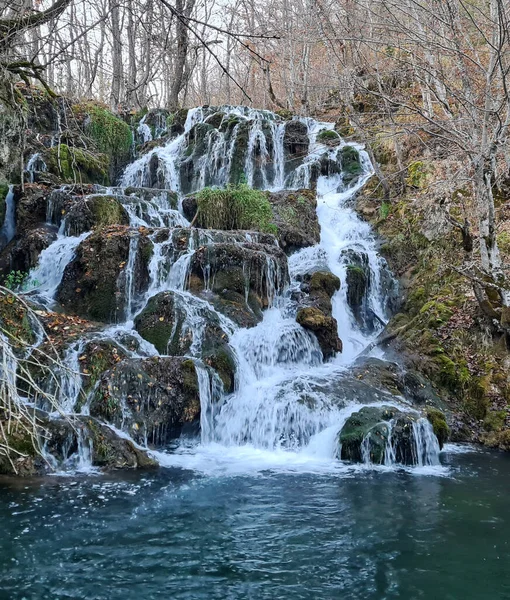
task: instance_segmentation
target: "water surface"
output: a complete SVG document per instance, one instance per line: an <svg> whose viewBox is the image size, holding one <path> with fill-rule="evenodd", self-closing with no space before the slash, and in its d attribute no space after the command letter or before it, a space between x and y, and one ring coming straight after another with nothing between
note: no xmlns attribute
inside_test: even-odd
<svg viewBox="0 0 510 600"><path fill-rule="evenodd" d="M119 473L112 476L52 477L36 481L0 479L0 599L203 599L355 599L378 600L395 598L457 600L510 599L510 529L508 503L510 495L510 459L507 455L479 451L474 453L445 453L441 459L447 468L430 475L402 470L383 471L345 468L325 473L268 471L231 475L200 474L190 470L170 467L151 474Z"/></svg>

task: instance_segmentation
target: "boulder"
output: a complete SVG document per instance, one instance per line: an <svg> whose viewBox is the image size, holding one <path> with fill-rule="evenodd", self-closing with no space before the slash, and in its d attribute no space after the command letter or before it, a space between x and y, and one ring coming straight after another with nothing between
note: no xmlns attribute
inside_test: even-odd
<svg viewBox="0 0 510 600"><path fill-rule="evenodd" d="M309 148L308 128L305 124L298 120L292 120L286 122L283 141L285 158L285 173L287 174L294 170L303 163L304 158L307 156Z"/></svg>
<svg viewBox="0 0 510 600"><path fill-rule="evenodd" d="M320 242L320 228L316 211L317 204L315 191L307 189L289 190L269 193L269 201L273 210L273 221L277 227L277 238L282 249L288 254L305 247L314 246Z"/></svg>
<svg viewBox="0 0 510 600"><path fill-rule="evenodd" d="M157 468L157 462L148 455L146 451L139 448L130 440L117 435L111 428L91 417L75 416L64 418L53 418L42 411L36 411L40 434L44 439L37 442L32 435L31 424L18 422L8 429L8 442L11 449L10 453L0 455L0 475L33 476L42 475L56 469L61 470L75 467L84 455L88 455L92 465L106 470L117 469L142 469ZM41 455L38 449L44 441L45 457Z"/></svg>
<svg viewBox="0 0 510 600"><path fill-rule="evenodd" d="M225 392L231 393L234 389L236 364L234 355L228 343L228 335L222 329L217 315L205 304L189 294L174 292L161 292L150 299L146 307L135 319L135 327L142 337L153 344L161 354L180 356L192 354L214 369L222 380Z"/></svg>
<svg viewBox="0 0 510 600"><path fill-rule="evenodd" d="M243 327L252 326L262 319L262 310L269 307L277 294L283 291L289 280L286 255L276 246L259 243L241 242L236 244L219 242L200 247L193 255L190 266L189 290L204 296L221 312Z"/></svg>
<svg viewBox="0 0 510 600"><path fill-rule="evenodd" d="M129 217L125 209L116 197L109 195L96 195L77 197L68 211L66 217L66 234L76 236L93 229L115 225L129 225Z"/></svg>
<svg viewBox="0 0 510 600"><path fill-rule="evenodd" d="M174 357L154 357L146 359L128 359L120 362L102 376L90 404L90 415L110 423L129 434L136 442L156 448L164 447L172 440L180 436L183 431L190 428L195 429L199 426L200 404L198 379L194 362L189 359Z"/></svg>
<svg viewBox="0 0 510 600"><path fill-rule="evenodd" d="M69 312L90 319L103 322L113 322L125 319L130 286L132 298L136 301L147 288L149 283L148 265L152 252L152 243L145 234L127 227L118 226L105 228L95 232L84 240L77 248L75 257L66 267L56 297L58 302ZM130 252L135 254L131 258L131 272L128 272L130 265Z"/></svg>
<svg viewBox="0 0 510 600"><path fill-rule="evenodd" d="M331 358L336 353L342 351L342 343L337 332L338 325L336 319L330 316L326 316L322 311L317 308L311 307L303 308L298 311L296 319L299 324L306 329L313 332L317 338L318 342L323 354L324 359Z"/></svg>
<svg viewBox="0 0 510 600"><path fill-rule="evenodd" d="M419 464L422 457L418 457L418 452L416 444L416 431L420 426L421 415L403 410L390 406L365 406L350 416L346 421L339 435L340 459L355 462L362 462L374 464L391 464L414 465Z"/></svg>

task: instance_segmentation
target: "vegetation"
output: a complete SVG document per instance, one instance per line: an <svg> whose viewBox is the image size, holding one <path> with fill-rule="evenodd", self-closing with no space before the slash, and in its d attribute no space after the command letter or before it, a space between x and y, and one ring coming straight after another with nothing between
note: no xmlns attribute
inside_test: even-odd
<svg viewBox="0 0 510 600"><path fill-rule="evenodd" d="M276 233L276 226L272 223L273 213L266 193L251 188L244 183L236 185L229 185L226 189L206 188L196 194L197 206L196 224L201 227L215 229L234 229L256 230L269 233Z"/></svg>

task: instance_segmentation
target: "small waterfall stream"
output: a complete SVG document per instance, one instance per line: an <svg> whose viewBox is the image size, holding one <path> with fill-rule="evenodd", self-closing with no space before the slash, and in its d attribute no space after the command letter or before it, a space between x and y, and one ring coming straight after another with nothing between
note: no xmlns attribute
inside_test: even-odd
<svg viewBox="0 0 510 600"><path fill-rule="evenodd" d="M112 336L113 330L139 335L133 330L133 319L154 295L165 290L174 292L177 308L185 314L183 329L193 337L188 355L196 362L201 404L201 443L191 447L184 444L171 454L155 453L163 464L199 465L221 460L222 455L272 464L276 455L283 462L335 461L335 440L346 419L361 406L355 397L346 397L341 404L332 402L327 386L340 378L363 350L373 342L388 318L383 273L386 268L369 225L360 219L352 207L352 199L372 174L372 166L364 148L354 145L361 159L361 174L350 182L344 175L341 154L344 143L331 147L317 141L320 131L333 129L333 124L295 118L293 124L306 132L307 152L290 168L287 153L286 122L272 113L243 107L194 108L188 111L183 133L144 155L126 168L120 187L107 190L118 195L128 213L132 227L156 228L151 235L154 247L149 267L150 283L143 297L135 296L133 276L138 237L131 237L126 282L126 322L104 331L103 337ZM189 225L182 213L182 197L209 185L225 186L231 179L236 159L236 148L242 136L247 136L247 151L241 168L248 185L272 191L317 186L317 214L321 229L320 244L297 251L289 257L290 282L283 293L276 293L277 268L268 255L265 286L272 287L270 302L261 322L251 328L241 328L207 301L186 291L191 259L198 249L213 243L214 233L199 229L196 235L190 235L187 250L176 251L172 236L158 242L158 227L178 228ZM343 284L331 301L344 351L325 363L316 337L296 323L291 291L299 286L299 277L319 266L337 275ZM226 334L237 363L236 388L231 395L224 394L219 378L199 362L200 346L205 324L204 311L215 316ZM62 225L58 240L42 252L39 265L31 274L40 294L51 302L62 278L64 270L88 232L75 237L65 236ZM364 329L348 304L345 281L352 256L363 256L370 279L365 310L374 316L372 326ZM418 465L437 465L439 448L429 422L421 418L413 429ZM154 202L129 202L123 191L132 187L162 189L162 193ZM165 196L164 189L178 193L179 211L172 208ZM255 233L232 232L240 245L253 241ZM150 128L142 121L137 131L144 141L152 139ZM69 349L69 361L75 363L82 345L78 344ZM76 398L76 383L71 377L64 388ZM208 121L221 112L220 127L208 126ZM145 343L142 356L158 353L152 345ZM386 452L387 463L394 462L391 446Z"/></svg>

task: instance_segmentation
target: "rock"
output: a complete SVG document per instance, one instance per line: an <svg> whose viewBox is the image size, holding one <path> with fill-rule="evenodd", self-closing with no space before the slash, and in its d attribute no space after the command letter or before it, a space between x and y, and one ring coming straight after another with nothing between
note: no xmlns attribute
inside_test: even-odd
<svg viewBox="0 0 510 600"><path fill-rule="evenodd" d="M127 433L139 443L157 448L164 447L172 440L178 437L184 429L198 428L200 413L200 403L197 373L192 360L174 357L153 357L146 359L129 359L122 361L103 375L91 402L90 409L91 415L113 424Z"/></svg>
<svg viewBox="0 0 510 600"><path fill-rule="evenodd" d="M283 140L285 159L285 173L286 175L298 167L302 163L308 152L309 146L308 129L305 124L298 120L286 121L285 131Z"/></svg>
<svg viewBox="0 0 510 600"><path fill-rule="evenodd" d="M442 449L444 445L449 438L450 432L449 428L447 424L445 416L443 412L435 408L429 407L426 412L427 419L428 419L432 426L439 443L440 449Z"/></svg>
<svg viewBox="0 0 510 600"><path fill-rule="evenodd" d="M347 268L346 280L347 290L347 301L354 314L357 319L361 319L361 310L366 294L369 281L365 271L362 267L355 265L349 265Z"/></svg>
<svg viewBox="0 0 510 600"><path fill-rule="evenodd" d="M303 308L298 311L296 319L299 324L306 329L313 332L316 336L323 353L324 359L330 358L337 352L342 352L342 343L337 332L337 320L330 316L327 316L319 309L312 307Z"/></svg>
<svg viewBox="0 0 510 600"><path fill-rule="evenodd" d="M286 253L290 254L299 249L318 244L320 240L320 230L316 210L317 204L315 191L307 189L289 190L269 193L269 201L273 210L273 221L277 227L277 236L279 244Z"/></svg>
<svg viewBox="0 0 510 600"><path fill-rule="evenodd" d="M380 407L368 406L351 415L345 423L339 435L340 453L340 459L356 462L365 462L369 455L369 462L376 464L386 464L386 450L389 440L395 453L395 460L396 464L412 465L417 464L417 459L414 441L413 426L420 416L409 413L405 413L393 407L387 406Z"/></svg>
<svg viewBox="0 0 510 600"><path fill-rule="evenodd" d="M363 170L361 163L360 155L358 150L352 146L346 145L340 151L342 173L342 177L345 184L348 185L352 184L362 174Z"/></svg>
<svg viewBox="0 0 510 600"><path fill-rule="evenodd" d="M24 232L22 236L16 236L14 240L0 253L0 272L5 276L12 271L19 271L23 273L28 273L31 269L37 265L40 253L57 239L57 228L46 224L42 224Z"/></svg>
<svg viewBox="0 0 510 600"><path fill-rule="evenodd" d="M127 227L116 226L102 229L89 236L78 246L75 257L66 268L56 296L58 301L68 312L97 321L106 322L122 321L126 316L126 288L132 280L132 292L135 299L147 289L149 282L148 264L152 253L152 243L147 236ZM135 254L132 269L132 273L128 273L130 253L130 247Z"/></svg>
<svg viewBox="0 0 510 600"><path fill-rule="evenodd" d="M275 246L259 243L241 242L237 244L227 243L216 243L201 247L195 252L191 260L189 288L192 292L204 295L212 302L216 309L225 314L241 326L252 326L262 319L262 310L270 306L275 296L283 291L289 280L286 256L281 249Z"/></svg>
<svg viewBox="0 0 510 600"><path fill-rule="evenodd" d="M94 229L116 225L129 225L129 217L125 209L116 197L107 195L95 195L91 196L77 197L75 201L69 210L66 217L66 231L67 235L77 236L87 231Z"/></svg>
<svg viewBox="0 0 510 600"><path fill-rule="evenodd" d="M340 280L337 276L330 272L324 271L316 271L311 276L309 284L309 293L310 299L314 306L318 308L327 315L331 317L332 308L331 299L335 292L340 289Z"/></svg>
<svg viewBox="0 0 510 600"><path fill-rule="evenodd" d="M224 389L228 394L234 390L236 366L234 355L228 344L228 336L222 329L217 315L201 302L186 294L181 294L173 292L162 292L152 298L144 309L135 319L135 327L142 337L153 344L161 354L166 354L176 356L183 356L191 352L216 371L223 383ZM188 313L192 314L193 326L188 320Z"/></svg>
<svg viewBox="0 0 510 600"><path fill-rule="evenodd" d="M91 465L105 469L140 469L157 468L158 463L148 456L147 452L136 447L132 441L119 436L107 426L90 417L78 416L71 416L67 418L53 418L38 409L37 414L41 435L44 433L45 454L52 464L44 459L36 448L39 444L34 444L34 439L31 435L31 424L18 424L10 428L8 436L9 445L15 452L0 455L0 474L23 476L33 476L46 474L53 469L66 469L79 461L79 446L90 448Z"/></svg>

